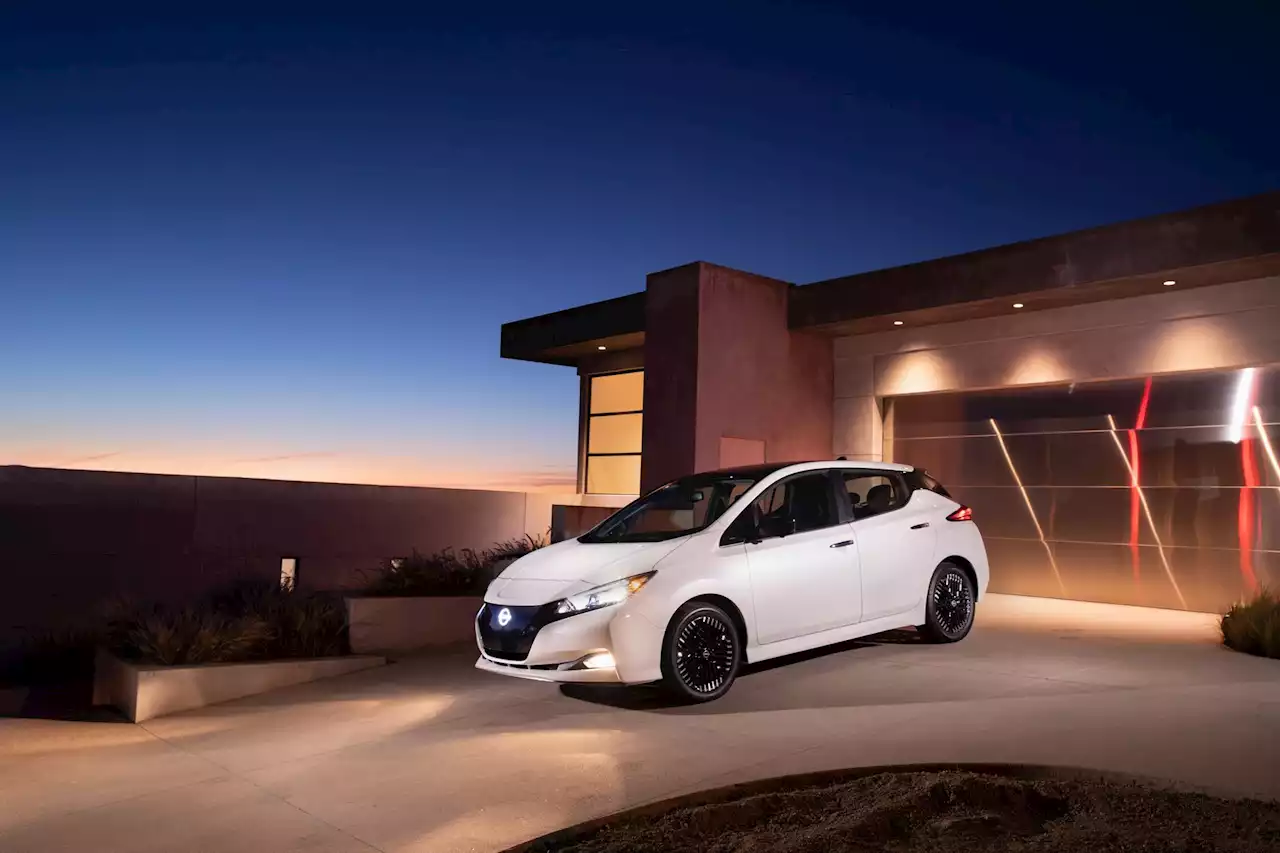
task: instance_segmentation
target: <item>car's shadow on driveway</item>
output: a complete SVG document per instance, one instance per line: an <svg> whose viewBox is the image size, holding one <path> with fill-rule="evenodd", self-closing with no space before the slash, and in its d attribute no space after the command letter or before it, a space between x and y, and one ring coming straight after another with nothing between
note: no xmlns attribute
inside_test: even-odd
<svg viewBox="0 0 1280 853"><path fill-rule="evenodd" d="M681 702L656 685L622 687L615 685L589 684L562 684L559 691L566 697L589 703L626 710L655 712L713 713L730 713L746 710L737 702L724 699L706 704ZM728 696L741 695L754 677L781 668L856 651L894 645L922 645L926 641L913 629L905 628L769 660L758 664L746 664L739 673L738 681Z"/></svg>

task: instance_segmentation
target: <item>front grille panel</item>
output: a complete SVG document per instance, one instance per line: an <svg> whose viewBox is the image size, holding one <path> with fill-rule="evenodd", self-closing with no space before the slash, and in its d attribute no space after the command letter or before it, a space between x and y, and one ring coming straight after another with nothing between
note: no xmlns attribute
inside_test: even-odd
<svg viewBox="0 0 1280 853"><path fill-rule="evenodd" d="M518 662L526 660L539 629L554 618L554 604L529 606L508 606L485 603L477 617L477 623L484 651L493 658ZM505 625L501 624L501 615L504 610L510 613L510 618Z"/></svg>

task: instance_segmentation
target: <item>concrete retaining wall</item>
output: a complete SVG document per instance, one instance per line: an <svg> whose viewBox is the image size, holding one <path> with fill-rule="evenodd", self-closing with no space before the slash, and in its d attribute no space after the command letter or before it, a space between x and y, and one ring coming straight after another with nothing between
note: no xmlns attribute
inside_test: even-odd
<svg viewBox="0 0 1280 853"><path fill-rule="evenodd" d="M432 646L474 642L476 616L484 600L478 597L376 597L347 599L350 644L353 652L360 654L374 652L405 652Z"/></svg>
<svg viewBox="0 0 1280 853"><path fill-rule="evenodd" d="M386 664L385 658L374 656L348 656L312 659L186 666L151 666L128 663L100 650L96 659L93 704L115 706L132 722L141 722L156 717L262 693L281 687L337 676Z"/></svg>

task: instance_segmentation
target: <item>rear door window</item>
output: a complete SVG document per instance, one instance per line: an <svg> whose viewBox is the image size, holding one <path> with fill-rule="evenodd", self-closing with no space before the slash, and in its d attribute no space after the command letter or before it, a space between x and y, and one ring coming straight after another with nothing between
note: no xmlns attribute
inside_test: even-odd
<svg viewBox="0 0 1280 853"><path fill-rule="evenodd" d="M844 484L848 493L854 521L867 518L897 509L906 502L906 490L902 482L897 476L881 472L849 471L844 474Z"/></svg>

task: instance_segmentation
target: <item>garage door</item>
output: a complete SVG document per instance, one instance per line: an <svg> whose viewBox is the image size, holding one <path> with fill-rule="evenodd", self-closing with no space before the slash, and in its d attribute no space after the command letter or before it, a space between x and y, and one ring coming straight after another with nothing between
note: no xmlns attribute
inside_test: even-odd
<svg viewBox="0 0 1280 853"><path fill-rule="evenodd" d="M994 591L1217 612L1259 586L1280 586L1280 475L1274 447L1280 440L1280 370L1272 366L1223 372L1171 375L1112 382L899 397L892 400L886 431L886 457L928 469L974 511L989 547Z"/></svg>

